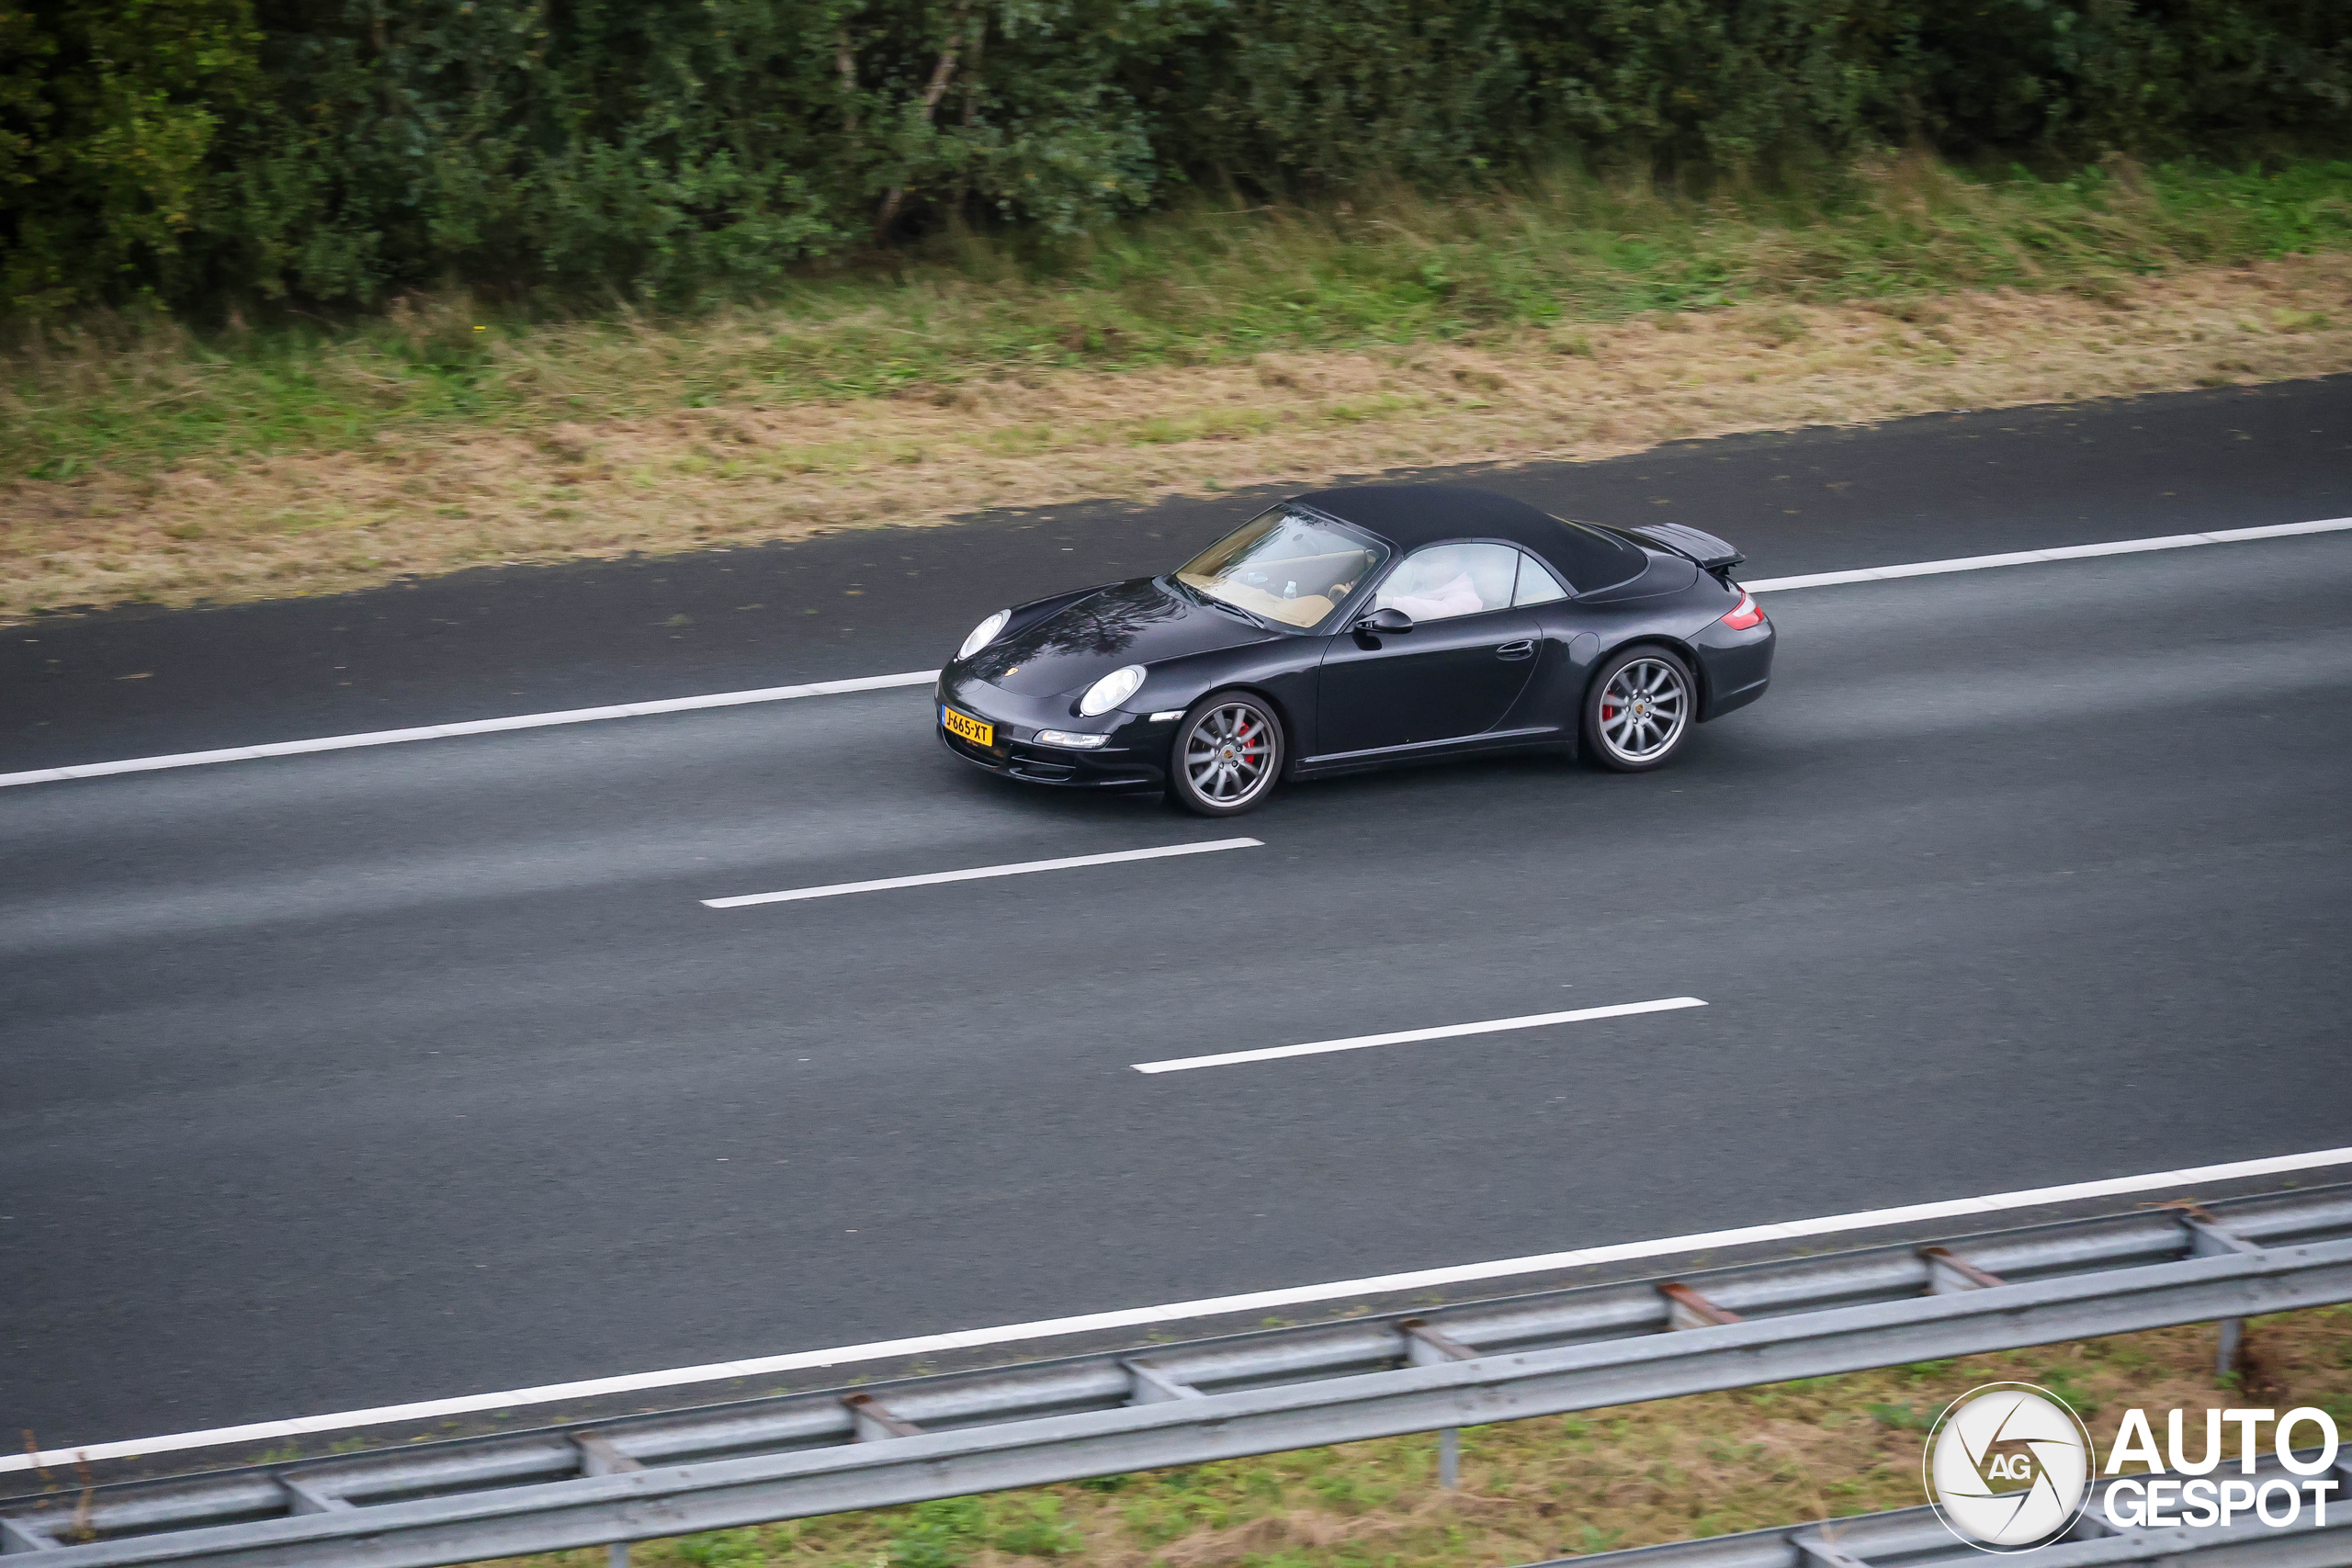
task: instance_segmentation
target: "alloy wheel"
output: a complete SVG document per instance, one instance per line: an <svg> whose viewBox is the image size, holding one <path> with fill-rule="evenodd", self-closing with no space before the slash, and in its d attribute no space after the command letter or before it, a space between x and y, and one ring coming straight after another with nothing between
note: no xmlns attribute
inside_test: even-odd
<svg viewBox="0 0 2352 1568"><path fill-rule="evenodd" d="M1660 658L1639 658L1626 663L1611 677L1600 697L1599 728L1601 740L1617 761L1638 765L1660 758L1676 744L1688 722L1690 701L1687 681L1679 671Z"/></svg>
<svg viewBox="0 0 2352 1568"><path fill-rule="evenodd" d="M1246 803L1271 782L1274 751L1271 720L1254 706L1230 702L1211 709L1187 732L1182 764L1191 790L1210 806L1231 807Z"/></svg>

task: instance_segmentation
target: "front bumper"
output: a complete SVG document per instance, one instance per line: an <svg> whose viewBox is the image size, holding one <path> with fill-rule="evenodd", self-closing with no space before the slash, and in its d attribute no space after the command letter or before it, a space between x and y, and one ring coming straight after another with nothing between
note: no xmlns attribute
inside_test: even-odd
<svg viewBox="0 0 2352 1568"><path fill-rule="evenodd" d="M1021 697L978 681L944 677L935 686L931 722L943 745L955 756L994 773L1026 783L1108 791L1164 789L1167 760L1179 720L1152 722L1148 716L1115 711L1086 720L1070 716L1067 700ZM993 744L984 747L945 729L938 709L944 704L994 726ZM1041 728L1103 733L1110 737L1102 748L1086 750L1038 744L1034 738Z"/></svg>

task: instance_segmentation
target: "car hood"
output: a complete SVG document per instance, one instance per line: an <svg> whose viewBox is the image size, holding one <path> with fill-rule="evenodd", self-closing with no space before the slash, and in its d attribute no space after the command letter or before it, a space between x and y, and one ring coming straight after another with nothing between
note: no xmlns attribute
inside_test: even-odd
<svg viewBox="0 0 2352 1568"><path fill-rule="evenodd" d="M958 672L1022 696L1047 696L1081 688L1127 664L1146 664L1262 641L1278 636L1238 616L1204 606L1148 577L1104 587L988 646L962 665Z"/></svg>

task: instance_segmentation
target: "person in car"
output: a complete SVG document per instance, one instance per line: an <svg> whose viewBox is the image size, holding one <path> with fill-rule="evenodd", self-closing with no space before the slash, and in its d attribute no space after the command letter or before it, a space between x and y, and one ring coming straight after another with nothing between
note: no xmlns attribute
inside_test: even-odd
<svg viewBox="0 0 2352 1568"><path fill-rule="evenodd" d="M1464 564L1450 550L1425 551L1405 561L1377 598L1378 606L1396 608L1418 621L1442 619L1488 609Z"/></svg>

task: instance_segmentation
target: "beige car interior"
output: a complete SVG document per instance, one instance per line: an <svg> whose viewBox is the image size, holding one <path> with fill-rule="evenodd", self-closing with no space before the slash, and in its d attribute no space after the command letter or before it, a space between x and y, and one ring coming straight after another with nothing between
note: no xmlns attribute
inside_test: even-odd
<svg viewBox="0 0 2352 1568"><path fill-rule="evenodd" d="M1191 573L1180 573L1180 580L1203 592L1280 623L1304 628L1319 624L1351 592L1372 558L1363 549L1272 559L1256 557L1237 565L1282 586L1275 592L1266 586Z"/></svg>

